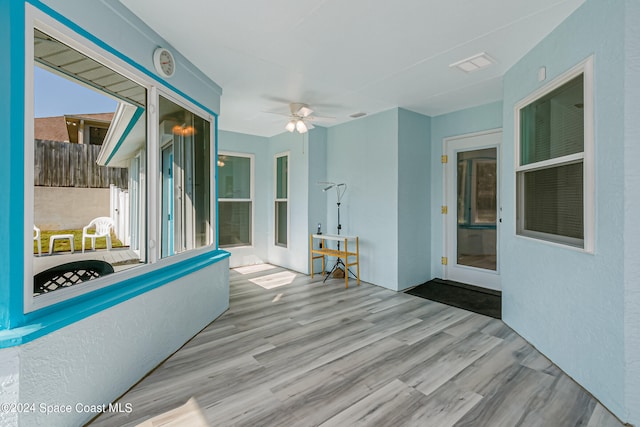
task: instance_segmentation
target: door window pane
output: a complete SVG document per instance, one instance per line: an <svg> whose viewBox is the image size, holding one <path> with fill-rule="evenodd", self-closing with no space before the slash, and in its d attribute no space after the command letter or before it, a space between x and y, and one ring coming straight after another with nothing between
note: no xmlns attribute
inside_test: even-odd
<svg viewBox="0 0 640 427"><path fill-rule="evenodd" d="M497 148L488 148L457 153L457 214L457 264L472 267L496 271L497 266L497 237L496 230L497 208Z"/></svg>
<svg viewBox="0 0 640 427"><path fill-rule="evenodd" d="M473 163L474 169L474 194L473 206L474 210L472 220L473 224L478 224L495 225L497 216L497 164L495 159L479 159Z"/></svg>

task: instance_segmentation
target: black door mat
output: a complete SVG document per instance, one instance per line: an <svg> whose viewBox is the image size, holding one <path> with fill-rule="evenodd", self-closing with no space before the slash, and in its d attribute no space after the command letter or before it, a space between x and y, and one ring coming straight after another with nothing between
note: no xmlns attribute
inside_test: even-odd
<svg viewBox="0 0 640 427"><path fill-rule="evenodd" d="M498 319L501 319L501 292L452 281L438 279L434 279L408 290L405 293L442 303Z"/></svg>

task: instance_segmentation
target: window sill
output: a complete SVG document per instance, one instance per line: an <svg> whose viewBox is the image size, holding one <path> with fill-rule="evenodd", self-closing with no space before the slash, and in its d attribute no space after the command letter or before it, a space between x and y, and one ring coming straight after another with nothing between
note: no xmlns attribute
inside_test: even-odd
<svg viewBox="0 0 640 427"><path fill-rule="evenodd" d="M25 324L12 329L0 330L0 349L22 345L102 311L142 294L167 284L189 274L216 263L230 256L228 252L221 250L213 250L180 262L172 264L139 276L127 279L111 286L99 289L95 291L25 315Z"/></svg>
<svg viewBox="0 0 640 427"><path fill-rule="evenodd" d="M584 247L572 245L567 243L555 241L528 235L524 234L516 234L516 237L524 240L538 243L553 247L565 249L576 252L594 255L596 251L585 249Z"/></svg>

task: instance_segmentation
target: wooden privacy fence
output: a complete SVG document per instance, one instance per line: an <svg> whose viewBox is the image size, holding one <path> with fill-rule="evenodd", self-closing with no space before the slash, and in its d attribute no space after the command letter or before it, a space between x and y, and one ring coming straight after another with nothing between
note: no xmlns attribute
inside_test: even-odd
<svg viewBox="0 0 640 427"><path fill-rule="evenodd" d="M95 188L109 188L111 184L121 188L128 188L128 168L120 168L100 166L95 162L102 146L43 140L35 140L34 167L34 186L59 187Z"/></svg>

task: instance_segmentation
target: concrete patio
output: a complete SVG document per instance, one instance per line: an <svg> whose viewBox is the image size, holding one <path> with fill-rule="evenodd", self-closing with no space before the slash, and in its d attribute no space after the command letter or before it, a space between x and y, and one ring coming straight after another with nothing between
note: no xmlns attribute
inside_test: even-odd
<svg viewBox="0 0 640 427"><path fill-rule="evenodd" d="M44 253L40 256L34 255L33 260L33 270L35 274L57 265L80 260L100 260L105 261L112 265L115 271L125 270L141 263L139 256L136 252L127 247L125 248L117 248L110 250L89 250L84 252L76 251L74 253L66 252L55 252L50 255Z"/></svg>

